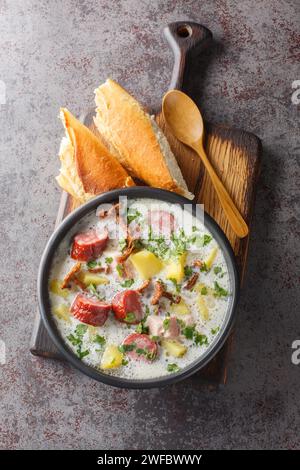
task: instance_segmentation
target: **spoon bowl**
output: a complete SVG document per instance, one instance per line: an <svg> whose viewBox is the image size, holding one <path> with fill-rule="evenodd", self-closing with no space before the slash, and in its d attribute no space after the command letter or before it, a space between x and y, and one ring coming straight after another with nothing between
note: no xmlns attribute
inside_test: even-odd
<svg viewBox="0 0 300 470"><path fill-rule="evenodd" d="M190 97L178 90L171 90L163 97L162 108L163 114L167 124L176 138L196 151L200 157L210 177L224 211L232 228L238 237L243 238L248 235L248 227L225 187L216 173L207 156L205 151L203 142L204 138L204 125L200 110Z"/></svg>

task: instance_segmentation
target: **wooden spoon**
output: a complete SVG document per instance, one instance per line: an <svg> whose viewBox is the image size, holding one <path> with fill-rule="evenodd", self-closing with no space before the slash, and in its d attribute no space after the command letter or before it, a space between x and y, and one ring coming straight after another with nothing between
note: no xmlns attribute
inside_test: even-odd
<svg viewBox="0 0 300 470"><path fill-rule="evenodd" d="M203 144L204 128L203 120L200 111L194 101L184 93L178 90L171 90L164 95L162 106L163 114L166 122L177 139L195 150L200 157L211 179L223 209L233 230L239 238L245 238L248 234L248 227L234 203L215 171L207 157Z"/></svg>

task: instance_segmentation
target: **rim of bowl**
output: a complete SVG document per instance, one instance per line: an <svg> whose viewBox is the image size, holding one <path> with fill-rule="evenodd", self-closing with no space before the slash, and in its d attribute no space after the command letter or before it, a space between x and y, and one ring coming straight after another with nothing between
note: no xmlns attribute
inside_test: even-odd
<svg viewBox="0 0 300 470"><path fill-rule="evenodd" d="M145 389L157 387L163 387L185 379L197 372L210 362L224 344L230 333L236 316L236 308L239 295L239 278L235 256L227 238L217 223L204 210L204 224L210 231L222 250L228 269L231 286L231 303L227 311L226 316L220 331L213 344L196 360L182 370L176 373L155 378L145 379L128 379L104 373L100 370L86 364L78 358L68 346L60 334L54 320L51 310L48 286L49 276L53 258L60 243L77 222L97 208L100 203L112 203L120 196L126 196L130 199L141 198L157 199L174 204L191 204L194 217L196 204L182 196L172 192L160 189L140 186L114 190L97 196L75 210L64 219L51 236L44 250L39 267L37 285L39 310L44 324L49 335L53 342L65 359L87 376L108 385L122 388Z"/></svg>

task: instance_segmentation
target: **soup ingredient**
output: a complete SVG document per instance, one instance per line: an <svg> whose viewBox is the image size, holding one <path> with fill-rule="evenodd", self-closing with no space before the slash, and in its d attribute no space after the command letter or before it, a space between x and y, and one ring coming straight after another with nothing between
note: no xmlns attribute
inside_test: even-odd
<svg viewBox="0 0 300 470"><path fill-rule="evenodd" d="M181 301L181 297L178 295L172 295L174 294L168 292L165 287L162 281L158 280L160 281L156 281L154 288L154 293L151 302L152 305L156 305L158 304L161 297L165 297L171 301L171 303L175 303L177 304Z"/></svg>
<svg viewBox="0 0 300 470"><path fill-rule="evenodd" d="M176 315L185 315L189 314L189 308L185 301L182 298L181 301L177 304L171 304L170 308L169 309L170 312L175 314Z"/></svg>
<svg viewBox="0 0 300 470"><path fill-rule="evenodd" d="M166 268L166 278L170 280L173 279L177 281L178 283L181 282L185 274L184 269L186 258L186 253L182 253L177 259L172 259L167 263Z"/></svg>
<svg viewBox="0 0 300 470"><path fill-rule="evenodd" d="M58 318L63 320L69 323L71 322L70 317L70 311L69 307L65 304L62 304L58 305L53 308L53 312Z"/></svg>
<svg viewBox="0 0 300 470"><path fill-rule="evenodd" d="M180 368L177 364L173 363L169 363L167 367L167 371L170 372L174 373L179 371L180 369Z"/></svg>
<svg viewBox="0 0 300 470"><path fill-rule="evenodd" d="M81 359L89 354L89 350L82 351L83 341L83 337L87 330L87 325L79 324L75 329L74 333L71 333L71 334L67 336L67 338L73 346L76 346L76 352L79 358Z"/></svg>
<svg viewBox="0 0 300 470"><path fill-rule="evenodd" d="M74 238L71 251L71 258L81 261L89 261L95 259L100 256L100 255L105 248L107 244L108 240L108 233L106 229L100 234L94 229L87 232L77 234Z"/></svg>
<svg viewBox="0 0 300 470"><path fill-rule="evenodd" d="M150 362L154 360L157 354L157 346L156 342L151 339L146 334L133 333L128 336L124 340L121 347L120 346L121 351L126 353L130 357L135 360L140 360Z"/></svg>
<svg viewBox="0 0 300 470"><path fill-rule="evenodd" d="M162 346L166 351L169 355L176 357L180 357L184 356L188 348L177 340L173 339L163 339L162 342Z"/></svg>
<svg viewBox="0 0 300 470"><path fill-rule="evenodd" d="M100 285L104 285L109 283L109 280L105 277L92 273L88 271L81 271L77 276L77 277L86 287L92 284L95 286Z"/></svg>
<svg viewBox="0 0 300 470"><path fill-rule="evenodd" d="M156 236L162 235L166 237L170 237L171 233L175 230L175 222L174 215L166 211L162 210L151 210L148 214L148 222L152 230L152 233Z"/></svg>
<svg viewBox="0 0 300 470"><path fill-rule="evenodd" d="M144 281L143 282L140 287L136 289L138 292L143 293L145 289L146 290L147 289L151 282L149 279Z"/></svg>
<svg viewBox="0 0 300 470"><path fill-rule="evenodd" d="M71 269L67 274L63 280L61 287L62 289L67 288L77 272L79 272L81 268L81 263L79 262L77 262Z"/></svg>
<svg viewBox="0 0 300 470"><path fill-rule="evenodd" d="M117 346L110 344L106 346L106 347L103 354L100 365L100 368L105 370L107 369L111 369L120 367L122 364L123 356L122 352L120 352Z"/></svg>
<svg viewBox="0 0 300 470"><path fill-rule="evenodd" d="M143 317L143 311L139 293L135 290L129 290L125 290L116 294L112 301L112 306L115 317L118 320L130 324L136 324L140 322Z"/></svg>
<svg viewBox="0 0 300 470"><path fill-rule="evenodd" d="M228 291L223 288L219 285L217 281L215 281L214 286L214 296L217 297L227 297L228 295Z"/></svg>
<svg viewBox="0 0 300 470"><path fill-rule="evenodd" d="M50 290L52 293L61 297L66 298L69 296L69 292L65 289L62 289L61 285L63 281L60 281L56 279L52 279L49 286Z"/></svg>
<svg viewBox="0 0 300 470"><path fill-rule="evenodd" d="M184 289L190 290L194 287L198 279L199 275L198 273L194 273L190 278L187 283L186 283L184 287L186 288Z"/></svg>
<svg viewBox="0 0 300 470"><path fill-rule="evenodd" d="M161 317L154 315L150 315L146 320L145 324L149 329L149 333L151 336L169 338L175 338L179 336L180 330L178 322L176 317L174 316L167 317L164 319Z"/></svg>
<svg viewBox="0 0 300 470"><path fill-rule="evenodd" d="M209 311L207 307L205 299L204 300L203 295L199 294L197 298L197 303L200 314L201 317L203 321L205 321L209 320Z"/></svg>
<svg viewBox="0 0 300 470"><path fill-rule="evenodd" d="M105 302L89 298L82 294L78 294L75 298L71 306L70 310L73 316L82 322L94 326L102 326L106 322L109 313L111 309L111 305Z"/></svg>
<svg viewBox="0 0 300 470"><path fill-rule="evenodd" d="M142 250L130 256L130 260L138 273L141 279L145 280L150 278L154 276L160 272L163 268L163 264L160 259L151 252L147 250Z"/></svg>
<svg viewBox="0 0 300 470"><path fill-rule="evenodd" d="M218 250L218 248L217 247L213 247L206 259L204 260L204 264L208 271L211 267L216 257Z"/></svg>

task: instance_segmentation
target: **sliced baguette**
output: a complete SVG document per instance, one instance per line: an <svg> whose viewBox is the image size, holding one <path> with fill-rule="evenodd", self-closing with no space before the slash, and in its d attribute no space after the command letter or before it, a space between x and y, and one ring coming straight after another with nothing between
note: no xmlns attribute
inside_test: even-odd
<svg viewBox="0 0 300 470"><path fill-rule="evenodd" d="M56 178L59 185L81 204L97 195L103 192L122 187L133 186L134 182L119 162L108 150L98 138L85 126L79 121L66 109L62 108L60 112L60 117L64 125L66 131L66 135L62 140L59 153L61 164L60 174Z"/></svg>
<svg viewBox="0 0 300 470"><path fill-rule="evenodd" d="M154 119L142 109L138 102L119 85L109 78L105 83L95 90L96 113L95 124L111 151L118 159L131 176L138 178L151 186L173 191L183 195L191 200L195 196L189 192L178 165L166 138Z"/></svg>

